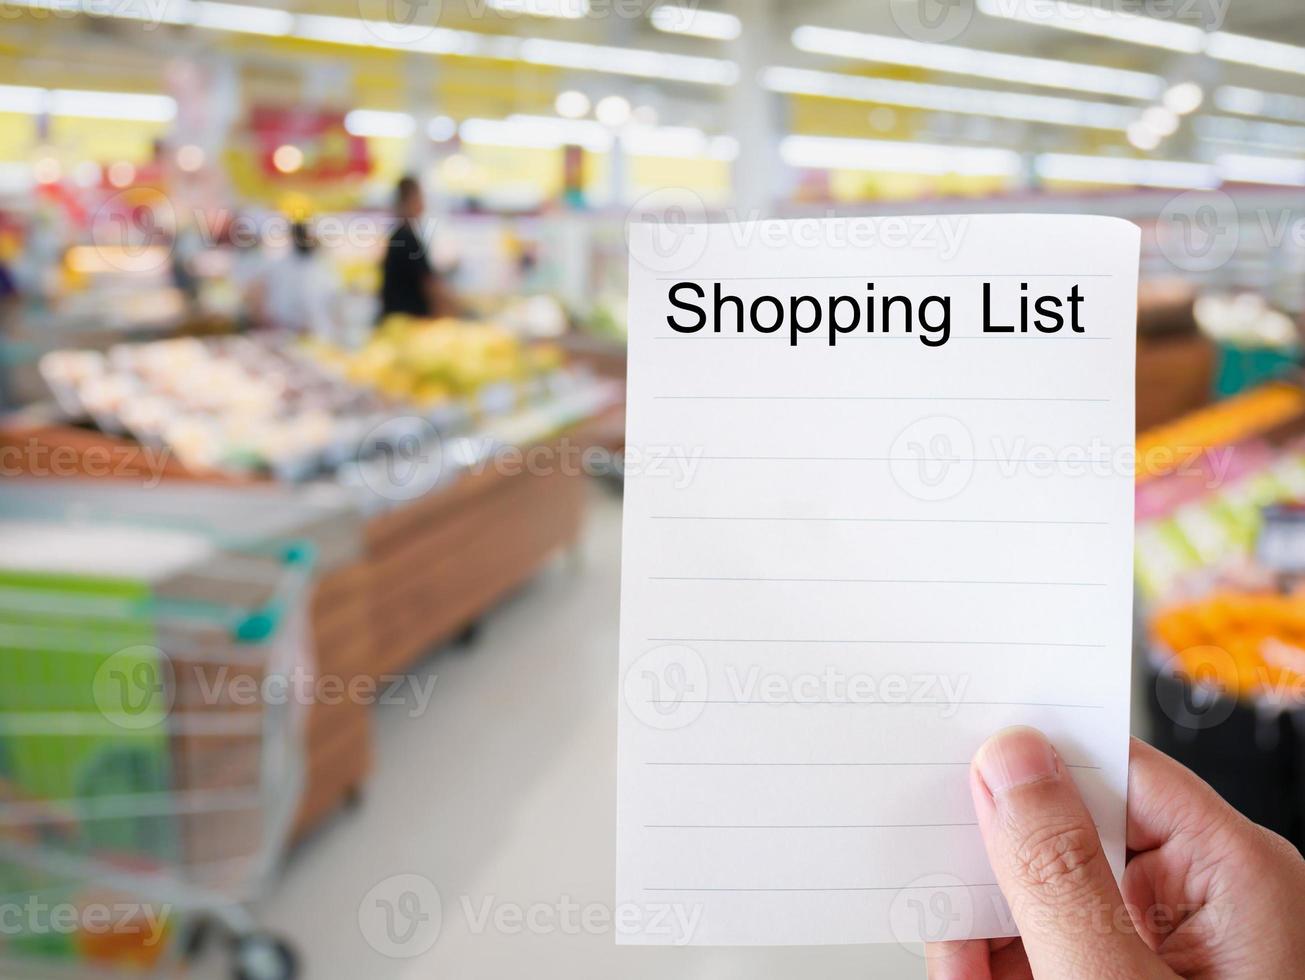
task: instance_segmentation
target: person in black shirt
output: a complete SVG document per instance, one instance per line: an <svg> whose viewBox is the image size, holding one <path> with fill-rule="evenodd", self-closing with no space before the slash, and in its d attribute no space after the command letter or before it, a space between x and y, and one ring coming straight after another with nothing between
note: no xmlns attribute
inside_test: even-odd
<svg viewBox="0 0 1305 980"><path fill-rule="evenodd" d="M398 182L396 194L396 213L400 220L388 243L382 266L381 305L381 319L392 314L403 314L423 318L459 315L460 306L442 278L432 266L423 240L416 224L425 210L423 196L419 183L412 176L405 176Z"/></svg>

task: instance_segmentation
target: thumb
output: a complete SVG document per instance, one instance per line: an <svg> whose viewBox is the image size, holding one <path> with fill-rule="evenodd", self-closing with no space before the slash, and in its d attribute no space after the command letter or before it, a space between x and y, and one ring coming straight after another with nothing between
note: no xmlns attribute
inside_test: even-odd
<svg viewBox="0 0 1305 980"><path fill-rule="evenodd" d="M1134 931L1090 814L1061 759L1043 735L1032 728L1018 727L1004 730L987 741L975 756L971 769L971 784L979 825L996 878L1018 926L1033 975L1041 980L1077 977L1122 978L1168 973Z"/></svg>

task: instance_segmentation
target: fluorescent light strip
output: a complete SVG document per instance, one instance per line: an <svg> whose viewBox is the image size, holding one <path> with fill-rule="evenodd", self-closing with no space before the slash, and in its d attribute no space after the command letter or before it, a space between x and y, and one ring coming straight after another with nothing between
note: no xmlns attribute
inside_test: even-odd
<svg viewBox="0 0 1305 980"><path fill-rule="evenodd" d="M1216 88L1213 98L1215 106L1223 111L1244 115L1268 117L1288 121L1305 122L1305 98L1279 93L1266 92L1255 89L1227 85Z"/></svg>
<svg viewBox="0 0 1305 980"><path fill-rule="evenodd" d="M175 118L177 109L175 100L168 96L136 93L65 90L52 90L49 94L49 110L52 115L155 122L168 122Z"/></svg>
<svg viewBox="0 0 1305 980"><path fill-rule="evenodd" d="M1249 65L1253 67L1305 75L1305 48L1292 45L1224 32L1210 34L1207 40L1206 53L1213 58Z"/></svg>
<svg viewBox="0 0 1305 980"><path fill-rule="evenodd" d="M705 10L668 3L655 7L650 13L650 22L655 29L663 32L724 41L736 39L742 34L742 22L738 17L724 12Z"/></svg>
<svg viewBox="0 0 1305 980"><path fill-rule="evenodd" d="M1221 31L1206 32L1202 27L1116 11L1088 4L1043 0L978 0L978 9L987 15L1036 25L1112 38L1132 43L1188 53L1204 53L1215 59L1239 63L1259 68L1305 75L1305 47Z"/></svg>
<svg viewBox="0 0 1305 980"><path fill-rule="evenodd" d="M792 41L801 51L874 62L921 67L943 72L989 78L1002 81L1151 100L1159 97L1166 88L1166 80L1157 75L1085 64L978 50L948 45L925 43L906 39L802 25L793 32Z"/></svg>
<svg viewBox="0 0 1305 980"><path fill-rule="evenodd" d="M699 84L732 85L738 80L738 66L730 60L623 47L489 34L445 28L395 25L387 22L317 14L291 14L270 8L197 0L165 4L161 15L142 0L139 9L126 1L104 15L122 19L195 25L216 30L280 35L286 24L282 16L292 17L292 25L285 33L308 40L361 47L514 60L555 67ZM51 3L72 13L85 13L84 5L74 0L4 0L12 5L49 11Z"/></svg>
<svg viewBox="0 0 1305 980"><path fill-rule="evenodd" d="M517 16L524 15L545 18L570 19L582 19L590 13L590 6L588 0L486 0L486 4L489 8L504 14Z"/></svg>
<svg viewBox="0 0 1305 980"><path fill-rule="evenodd" d="M0 112L33 115L42 113L47 107L47 91L36 87L0 85Z"/></svg>
<svg viewBox="0 0 1305 980"><path fill-rule="evenodd" d="M717 85L733 85L738 79L738 66L729 60L666 53L656 51L536 38L520 41L519 59L532 63L634 76Z"/></svg>
<svg viewBox="0 0 1305 980"><path fill-rule="evenodd" d="M1198 53L1204 49L1206 34L1201 27L1137 15L1112 11L1093 5L1051 0L977 0L977 9L986 15L1091 35L1188 53Z"/></svg>
<svg viewBox="0 0 1305 980"><path fill-rule="evenodd" d="M1009 149L795 135L790 135L781 140L780 153L785 162L797 168L878 172L908 172L934 175L957 174L976 176L1016 176L1020 170L1020 155Z"/></svg>
<svg viewBox="0 0 1305 980"><path fill-rule="evenodd" d="M1105 184L1154 187L1206 189L1217 187L1219 183L1219 174L1214 166L1192 162L1048 153L1037 156L1034 163L1035 172L1042 179Z"/></svg>
<svg viewBox="0 0 1305 980"><path fill-rule="evenodd" d="M195 14L193 23L200 28L266 36L287 36L294 27L294 15L285 10L219 2L212 0L197 0L192 4Z"/></svg>
<svg viewBox="0 0 1305 980"><path fill-rule="evenodd" d="M1252 146L1261 146L1281 150L1286 149L1305 150L1305 126L1296 126L1270 122L1221 116L1202 116L1192 121L1198 138L1214 142L1234 143Z"/></svg>
<svg viewBox="0 0 1305 980"><path fill-rule="evenodd" d="M593 120L571 120L560 117L516 114L503 119L474 118L463 121L459 131L464 144L554 149L569 145L579 145L592 152L608 152L613 147L616 136L614 131ZM628 126L620 134L625 151L631 155L679 158L703 158L730 160L737 156L738 144L732 137L710 136L693 127L660 127Z"/></svg>
<svg viewBox="0 0 1305 980"><path fill-rule="evenodd" d="M791 94L820 96L908 107L1060 125L1122 131L1137 119L1137 109L1130 107L1058 97L975 89L865 77L784 67L770 67L762 73L762 84L769 90Z"/></svg>
<svg viewBox="0 0 1305 980"><path fill-rule="evenodd" d="M410 114L403 112L357 109L347 113L344 122L346 130L353 136L405 139L413 135L416 129L416 120Z"/></svg>
<svg viewBox="0 0 1305 980"><path fill-rule="evenodd" d="M155 94L62 89L52 90L21 86L0 86L0 111L30 115L50 114L55 116L109 119L128 121L169 122L176 116L176 102L171 97Z"/></svg>
<svg viewBox="0 0 1305 980"><path fill-rule="evenodd" d="M1253 183L1276 184L1292 186L1305 186L1305 161L1282 158L1235 154L1229 154L1218 157L1216 164L1224 180Z"/></svg>

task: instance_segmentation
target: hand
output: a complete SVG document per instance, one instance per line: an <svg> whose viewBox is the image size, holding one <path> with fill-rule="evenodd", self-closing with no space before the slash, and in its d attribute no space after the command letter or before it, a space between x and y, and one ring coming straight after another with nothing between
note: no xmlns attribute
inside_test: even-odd
<svg viewBox="0 0 1305 980"><path fill-rule="evenodd" d="M1299 976L1305 967L1305 862L1289 842L1241 816L1190 771L1135 738L1131 743L1127 822L1128 858L1120 892L1113 877L1091 817L1059 756L1041 733L1029 728L1010 728L991 738L977 753L971 767L971 790L990 862L1020 932L1020 938L933 943L925 947L930 980L1050 980L1132 978L1267 978Z"/></svg>

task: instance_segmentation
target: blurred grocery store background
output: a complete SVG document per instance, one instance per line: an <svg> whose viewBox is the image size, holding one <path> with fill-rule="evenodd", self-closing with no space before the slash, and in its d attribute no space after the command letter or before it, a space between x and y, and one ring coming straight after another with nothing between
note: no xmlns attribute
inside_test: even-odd
<svg viewBox="0 0 1305 980"><path fill-rule="evenodd" d="M250 0L0 0L0 957L6 977L193 968L199 976L401 977L919 976L919 949L618 950L611 893L627 222L882 216L909 239L912 215L1004 211L1090 212L1131 218L1144 229L1138 340L1137 729L1203 773L1248 814L1305 843L1305 605L1295 581L1305 569L1305 390L1297 373L1305 289L1305 18L1281 0L809 0Z"/></svg>

